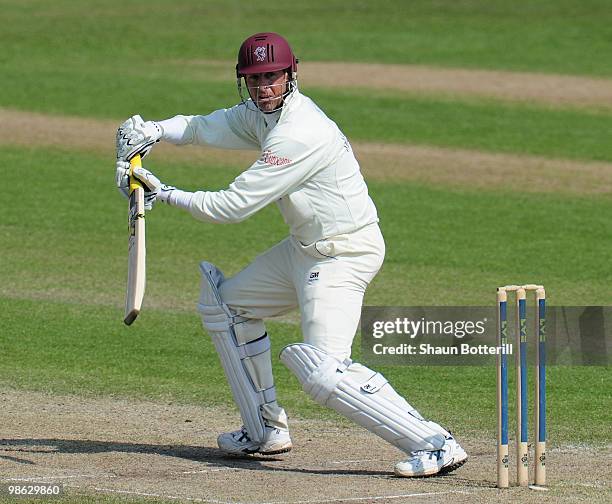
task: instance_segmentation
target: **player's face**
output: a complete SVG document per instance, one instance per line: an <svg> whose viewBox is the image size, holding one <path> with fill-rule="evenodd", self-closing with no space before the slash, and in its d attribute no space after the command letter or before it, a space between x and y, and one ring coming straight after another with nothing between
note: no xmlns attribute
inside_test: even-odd
<svg viewBox="0 0 612 504"><path fill-rule="evenodd" d="M287 83L287 73L283 70L280 71L246 75L246 83L252 100L255 102L259 109L265 112L271 112L280 106L283 99L282 95L286 91Z"/></svg>

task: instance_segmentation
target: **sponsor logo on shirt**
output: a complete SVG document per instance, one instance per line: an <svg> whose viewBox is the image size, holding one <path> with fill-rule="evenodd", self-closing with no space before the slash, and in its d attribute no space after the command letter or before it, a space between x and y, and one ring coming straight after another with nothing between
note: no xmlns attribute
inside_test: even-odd
<svg viewBox="0 0 612 504"><path fill-rule="evenodd" d="M262 152L262 162L272 165L281 166L286 165L291 163L293 161L290 159L285 157L281 157L274 154L271 151L267 150Z"/></svg>

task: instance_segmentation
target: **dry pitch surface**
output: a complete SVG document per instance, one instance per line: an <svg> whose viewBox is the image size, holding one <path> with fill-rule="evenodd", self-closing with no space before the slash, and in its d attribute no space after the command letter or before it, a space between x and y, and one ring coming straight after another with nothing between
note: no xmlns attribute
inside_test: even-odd
<svg viewBox="0 0 612 504"><path fill-rule="evenodd" d="M0 412L0 424L3 428L0 444L0 462L2 483L31 482L62 483L67 494L151 497L188 502L221 503L255 503L422 502L491 502L502 498L506 502L551 502L606 501L612 497L608 486L612 478L610 451L571 447L553 447L547 454L550 489L546 492L515 488L502 491L495 488L495 441L485 436L476 439L460 438L470 455L469 463L445 477L408 479L394 477L391 469L402 453L362 429L329 421L292 421L294 451L272 458L255 457L227 458L216 447L216 435L239 421L237 414L229 410L122 400L49 396L41 393L2 391L0 397L4 406Z"/></svg>

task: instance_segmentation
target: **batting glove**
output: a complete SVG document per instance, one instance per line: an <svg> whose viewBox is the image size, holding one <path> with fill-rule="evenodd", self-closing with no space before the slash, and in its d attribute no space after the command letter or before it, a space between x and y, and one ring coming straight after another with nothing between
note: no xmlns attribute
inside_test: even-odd
<svg viewBox="0 0 612 504"><path fill-rule="evenodd" d="M118 160L128 161L138 153L144 158L150 151L155 143L159 141L163 133L161 126L157 123L153 121L144 122L140 115L134 115L123 123L117 130L116 139L116 154Z"/></svg>
<svg viewBox="0 0 612 504"><path fill-rule="evenodd" d="M130 163L125 161L118 160L116 163L116 175L115 177L116 185L119 191L125 198L129 198L129 179Z"/></svg>
<svg viewBox="0 0 612 504"><path fill-rule="evenodd" d="M163 202L167 202L169 195L176 188L164 184L151 172L144 168L135 168L133 174L142 183L145 193L144 197L146 210L151 210L155 201L158 199ZM129 181L130 163L123 161L116 161L116 184L119 191L124 197L129 198Z"/></svg>
<svg viewBox="0 0 612 504"><path fill-rule="evenodd" d="M133 174L142 184L145 192L144 196L145 206L145 210L151 210L156 200L167 202L171 192L175 190L175 187L162 184L160 180L151 172L143 167L133 169Z"/></svg>

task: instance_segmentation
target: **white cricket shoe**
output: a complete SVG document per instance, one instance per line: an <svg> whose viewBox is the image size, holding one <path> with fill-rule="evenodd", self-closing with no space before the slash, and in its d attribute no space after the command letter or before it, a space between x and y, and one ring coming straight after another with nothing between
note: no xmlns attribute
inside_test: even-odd
<svg viewBox="0 0 612 504"><path fill-rule="evenodd" d="M288 452L292 449L292 442L290 438L288 430L272 427L265 425L265 438L261 443L257 443L251 440L244 426L239 430L219 435L217 440L219 448L226 453L234 455L256 454L265 455L273 455Z"/></svg>
<svg viewBox="0 0 612 504"><path fill-rule="evenodd" d="M441 450L427 451L416 451L411 453L408 459L398 462L395 466L394 471L397 476L406 477L417 477L430 476L438 474L444 474L452 471L463 465L468 460L468 455L452 436L447 436L445 443Z"/></svg>

